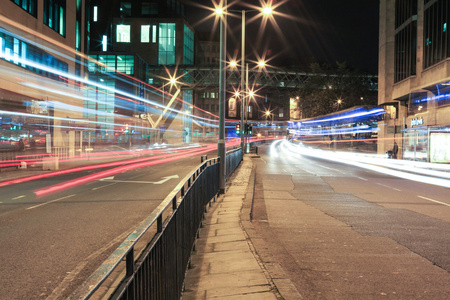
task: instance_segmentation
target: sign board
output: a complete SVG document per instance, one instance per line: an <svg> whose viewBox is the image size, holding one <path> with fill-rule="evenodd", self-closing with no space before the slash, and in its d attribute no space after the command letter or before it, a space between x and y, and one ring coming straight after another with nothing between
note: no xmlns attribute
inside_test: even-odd
<svg viewBox="0 0 450 300"><path fill-rule="evenodd" d="M424 123L423 117L417 117L419 118L415 118L411 119L411 127L423 125Z"/></svg>

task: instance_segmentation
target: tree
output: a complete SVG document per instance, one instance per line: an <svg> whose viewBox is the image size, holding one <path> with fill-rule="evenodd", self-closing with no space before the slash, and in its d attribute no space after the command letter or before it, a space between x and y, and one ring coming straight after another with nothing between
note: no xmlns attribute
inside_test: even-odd
<svg viewBox="0 0 450 300"><path fill-rule="evenodd" d="M337 62L335 67L327 64L313 63L310 64L310 70L312 74L309 79L301 89L291 95L294 97L299 96L299 106L302 111L302 118L308 118L323 115L355 106L377 105L377 91L372 88L367 80L368 76L360 73L348 67L346 63L341 63Z"/></svg>

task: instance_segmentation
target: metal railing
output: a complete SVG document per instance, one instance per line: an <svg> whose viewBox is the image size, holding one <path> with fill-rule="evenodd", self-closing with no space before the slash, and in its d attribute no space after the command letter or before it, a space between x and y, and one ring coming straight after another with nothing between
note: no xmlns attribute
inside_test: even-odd
<svg viewBox="0 0 450 300"><path fill-rule="evenodd" d="M213 158L204 162L192 173L184 178L163 201L109 257L68 299L89 299L101 285L124 260L126 275L108 299L180 299L186 271L194 244L206 207L219 191L219 158ZM233 172L241 161L241 148L228 152L226 156L227 170L227 176ZM135 245L150 228L156 227L156 232L138 258L135 260ZM100 298L106 298L103 294Z"/></svg>

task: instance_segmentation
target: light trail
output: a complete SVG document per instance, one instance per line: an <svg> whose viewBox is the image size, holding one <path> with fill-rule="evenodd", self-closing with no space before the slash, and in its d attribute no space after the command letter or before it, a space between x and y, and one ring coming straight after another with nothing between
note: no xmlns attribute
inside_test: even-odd
<svg viewBox="0 0 450 300"><path fill-rule="evenodd" d="M410 161L396 160L389 160L376 155L366 155L350 152L336 152L307 148L301 145L297 145L284 141L282 144L282 150L288 155L299 158L302 156L314 157L351 165L388 175L418 182L450 188L450 174L446 171L450 170L450 166L445 166L428 163L419 163ZM441 171L427 169L425 168L439 168Z"/></svg>
<svg viewBox="0 0 450 300"><path fill-rule="evenodd" d="M120 173L134 169L151 166L157 164L168 163L183 158L201 154L207 153L217 146L213 145L215 146L205 147L206 148L192 150L181 153L170 154L163 158L155 157L147 159L146 161L135 162L122 166L88 175L78 178L71 180L66 181L62 183L39 189L33 191L37 197L42 197L42 196L61 191L81 185L85 184L89 182L114 175Z"/></svg>

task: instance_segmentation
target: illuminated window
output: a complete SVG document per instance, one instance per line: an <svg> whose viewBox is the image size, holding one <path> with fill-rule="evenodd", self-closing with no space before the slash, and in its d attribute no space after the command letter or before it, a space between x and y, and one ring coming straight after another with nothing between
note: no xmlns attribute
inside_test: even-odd
<svg viewBox="0 0 450 300"><path fill-rule="evenodd" d="M190 30L188 26L184 25L184 64L187 65L192 65L194 61L193 51L194 47L194 38L192 30Z"/></svg>
<svg viewBox="0 0 450 300"><path fill-rule="evenodd" d="M98 20L98 6L94 6L93 9L93 22L97 22Z"/></svg>
<svg viewBox="0 0 450 300"><path fill-rule="evenodd" d="M82 34L81 30L82 18L82 0L77 0L76 3L76 34L75 47L77 51L81 51L81 46Z"/></svg>
<svg viewBox="0 0 450 300"><path fill-rule="evenodd" d="M149 43L150 41L150 25L141 25L141 43Z"/></svg>
<svg viewBox="0 0 450 300"><path fill-rule="evenodd" d="M159 23L159 55L158 60L159 64L164 65L175 65L175 38L176 30L175 32L176 24L174 23Z"/></svg>
<svg viewBox="0 0 450 300"><path fill-rule="evenodd" d="M90 55L89 57L93 59L93 61L89 60L88 63L88 71L92 73L100 72L101 73L111 73L118 72L123 73L129 75L134 75L134 55L117 55L119 56L113 55ZM97 61L103 65L99 65L95 62Z"/></svg>
<svg viewBox="0 0 450 300"><path fill-rule="evenodd" d="M116 60L117 65L116 68L117 72L120 72L129 75L133 75L134 73L134 56L132 55L120 55L118 56L117 57L117 62Z"/></svg>
<svg viewBox="0 0 450 300"><path fill-rule="evenodd" d="M35 17L37 16L37 0L10 0L19 6L30 14Z"/></svg>
<svg viewBox="0 0 450 300"><path fill-rule="evenodd" d="M68 64L47 53L33 45L27 43L4 32L0 32L0 59L16 64L16 65L27 69L37 74L56 80L66 82L59 73L68 73ZM55 69L53 70L48 70L48 68Z"/></svg>
<svg viewBox="0 0 450 300"><path fill-rule="evenodd" d="M152 27L152 43L156 43L157 35L157 27L158 26L154 25Z"/></svg>
<svg viewBox="0 0 450 300"><path fill-rule="evenodd" d="M126 43L130 43L130 25L125 25L121 24L123 25L117 25L116 30L117 34L116 37L116 41L119 42Z"/></svg>
<svg viewBox="0 0 450 300"><path fill-rule="evenodd" d="M103 35L102 40L102 51L106 52L107 50L107 36L105 35Z"/></svg>
<svg viewBox="0 0 450 300"><path fill-rule="evenodd" d="M44 0L44 24L48 26L60 34L60 35L65 36L66 26L66 0Z"/></svg>

